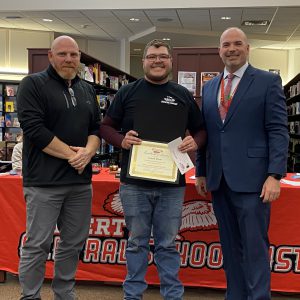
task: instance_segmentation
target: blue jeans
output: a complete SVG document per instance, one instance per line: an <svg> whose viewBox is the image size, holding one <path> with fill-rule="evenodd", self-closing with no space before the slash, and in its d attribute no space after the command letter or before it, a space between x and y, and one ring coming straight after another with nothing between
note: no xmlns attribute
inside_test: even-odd
<svg viewBox="0 0 300 300"><path fill-rule="evenodd" d="M178 278L178 274L180 267L180 257L175 245L175 239L181 224L182 208L185 190L185 187L166 187L150 188L129 184L121 184L120 189L120 196L123 207L127 229L130 231L126 252L127 268L127 275L123 284L124 294L124 299L129 300L140 300L147 287L145 276L148 264L149 242L152 231L154 240L154 259L158 270L160 281L160 292L165 300L181 300L183 295L184 289L182 284Z"/></svg>

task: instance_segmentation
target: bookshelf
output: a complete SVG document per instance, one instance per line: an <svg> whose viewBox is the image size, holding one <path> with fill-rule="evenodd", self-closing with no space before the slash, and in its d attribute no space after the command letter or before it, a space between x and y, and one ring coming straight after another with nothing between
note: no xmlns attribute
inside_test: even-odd
<svg viewBox="0 0 300 300"><path fill-rule="evenodd" d="M12 150L17 141L17 137L20 135L21 131L20 126L17 115L17 107L16 96L18 88L19 82L15 81L0 81L0 160L9 161L11 157Z"/></svg>
<svg viewBox="0 0 300 300"><path fill-rule="evenodd" d="M104 116L110 104L113 100L115 94L122 85L135 81L136 78L127 73L120 70L81 51L81 66L79 72L79 76L93 86L96 92L102 118ZM112 164L119 164L121 151L108 144L102 139L100 148L92 161L100 164L105 167L107 167ZM49 64L48 57L48 48L28 48L28 53L29 73L34 73L39 72L47 68Z"/></svg>
<svg viewBox="0 0 300 300"><path fill-rule="evenodd" d="M300 172L300 73L290 81L284 86L284 92L287 99L287 105L288 123L290 138L289 144L288 167L288 172Z"/></svg>

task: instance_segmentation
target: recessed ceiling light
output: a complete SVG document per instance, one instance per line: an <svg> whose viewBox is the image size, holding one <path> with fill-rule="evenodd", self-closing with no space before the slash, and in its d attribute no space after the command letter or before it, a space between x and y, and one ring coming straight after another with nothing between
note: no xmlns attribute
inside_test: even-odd
<svg viewBox="0 0 300 300"><path fill-rule="evenodd" d="M42 20L45 22L53 22L53 20L51 19L43 18Z"/></svg>
<svg viewBox="0 0 300 300"><path fill-rule="evenodd" d="M170 41L172 39L168 38L162 38L163 41Z"/></svg>
<svg viewBox="0 0 300 300"><path fill-rule="evenodd" d="M9 19L22 19L22 17L20 16L15 16L11 15L13 16L7 16L4 18Z"/></svg>
<svg viewBox="0 0 300 300"><path fill-rule="evenodd" d="M223 20L231 20L231 17L229 16L224 16L220 18Z"/></svg>
<svg viewBox="0 0 300 300"><path fill-rule="evenodd" d="M169 22L173 21L173 19L171 18L164 17L166 18L158 18L157 21L162 22Z"/></svg>
<svg viewBox="0 0 300 300"><path fill-rule="evenodd" d="M141 51L141 48L134 48L133 51L137 52Z"/></svg>
<svg viewBox="0 0 300 300"><path fill-rule="evenodd" d="M90 26L89 24L84 24L80 25L80 27L84 29Z"/></svg>
<svg viewBox="0 0 300 300"><path fill-rule="evenodd" d="M244 26L266 26L270 24L270 21L268 20L245 20L247 21L243 21L241 25Z"/></svg>
<svg viewBox="0 0 300 300"><path fill-rule="evenodd" d="M132 22L138 22L141 20L138 18L130 18L129 20Z"/></svg>

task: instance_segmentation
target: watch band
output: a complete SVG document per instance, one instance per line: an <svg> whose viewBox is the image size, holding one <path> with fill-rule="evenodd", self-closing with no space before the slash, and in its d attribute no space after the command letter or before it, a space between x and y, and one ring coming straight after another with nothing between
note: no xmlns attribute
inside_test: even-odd
<svg viewBox="0 0 300 300"><path fill-rule="evenodd" d="M280 180L284 177L282 175L274 173L269 173L268 175L276 179L276 180Z"/></svg>

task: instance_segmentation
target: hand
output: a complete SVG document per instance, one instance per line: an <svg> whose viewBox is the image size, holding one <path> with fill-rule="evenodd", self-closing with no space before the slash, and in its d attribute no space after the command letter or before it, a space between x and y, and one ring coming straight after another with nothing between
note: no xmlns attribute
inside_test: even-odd
<svg viewBox="0 0 300 300"><path fill-rule="evenodd" d="M127 132L123 140L122 139L121 147L124 149L128 150L130 149L132 145L140 145L142 141L142 140L137 137L138 135L137 131L131 130Z"/></svg>
<svg viewBox="0 0 300 300"><path fill-rule="evenodd" d="M271 176L268 176L263 186L262 191L260 197L263 198L263 202L266 203L274 201L280 196L280 181L276 179Z"/></svg>
<svg viewBox="0 0 300 300"><path fill-rule="evenodd" d="M195 186L198 193L200 195L204 197L208 196L207 195L206 181L206 177L196 177L195 180Z"/></svg>
<svg viewBox="0 0 300 300"><path fill-rule="evenodd" d="M196 151L198 147L192 136L189 135L184 138L182 142L179 146L178 148L179 150L180 151L184 153L190 151Z"/></svg>
<svg viewBox="0 0 300 300"><path fill-rule="evenodd" d="M78 171L79 174L82 174L83 171L86 166L90 161L92 156L88 149L84 147L80 147L70 146L70 149L76 152L76 153L72 158L68 160L69 164Z"/></svg>

